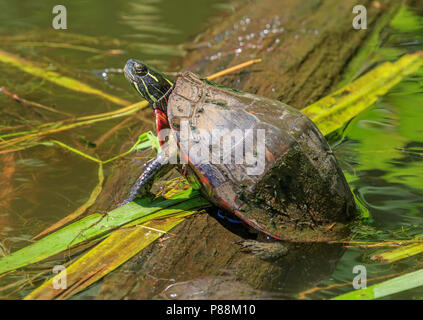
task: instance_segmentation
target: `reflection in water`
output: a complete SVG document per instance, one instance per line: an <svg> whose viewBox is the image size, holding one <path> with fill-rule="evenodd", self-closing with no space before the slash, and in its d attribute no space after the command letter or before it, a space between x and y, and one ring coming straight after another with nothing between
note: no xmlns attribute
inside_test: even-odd
<svg viewBox="0 0 423 320"><path fill-rule="evenodd" d="M364 186L359 188L359 193L364 201L367 207L379 210L395 212L398 209L407 209L411 210L410 213L414 211L411 209L415 207L414 201L415 202L421 199L418 194L414 194L403 189L402 186Z"/></svg>
<svg viewBox="0 0 423 320"><path fill-rule="evenodd" d="M175 300L195 300L210 299L215 300L228 299L232 300L245 299L282 299L274 294L258 290L256 290L248 285L235 280L230 277L210 277L189 281L175 283L166 287L160 295L160 298Z"/></svg>

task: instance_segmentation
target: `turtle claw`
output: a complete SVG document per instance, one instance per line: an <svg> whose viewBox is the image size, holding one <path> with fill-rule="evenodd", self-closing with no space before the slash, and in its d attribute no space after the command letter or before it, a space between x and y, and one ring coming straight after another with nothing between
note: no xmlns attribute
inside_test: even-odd
<svg viewBox="0 0 423 320"><path fill-rule="evenodd" d="M275 242L263 242L255 240L241 240L236 243L241 247L240 249L242 252L251 253L257 256L259 259L267 261L272 261L277 259L287 254L289 249L284 244L279 241Z"/></svg>

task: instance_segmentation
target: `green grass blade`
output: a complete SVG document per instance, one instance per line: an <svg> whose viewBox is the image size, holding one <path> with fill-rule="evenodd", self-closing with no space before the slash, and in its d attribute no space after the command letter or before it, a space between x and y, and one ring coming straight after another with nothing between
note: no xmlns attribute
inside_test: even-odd
<svg viewBox="0 0 423 320"><path fill-rule="evenodd" d="M57 290L52 286L56 278L60 278L63 274L59 274L47 281L28 295L24 300L37 299L43 300L52 299L66 299L79 292L106 275L121 265L150 244L184 220L182 217L177 219L167 219L150 221L142 225L133 226L132 228L121 228L115 231L103 241L66 268L66 274L67 288ZM196 211L189 211L181 214L192 214Z"/></svg>
<svg viewBox="0 0 423 320"><path fill-rule="evenodd" d="M383 95L406 76L417 71L423 64L423 53L407 54L394 63L387 62L377 67L352 83L346 86L313 104L301 110L306 115L313 120L324 136L344 126L350 120L374 104L379 97Z"/></svg>
<svg viewBox="0 0 423 320"><path fill-rule="evenodd" d="M112 95L103 92L77 80L69 77L64 76L56 72L47 70L43 68L37 66L31 62L23 59L8 52L0 50L0 62L6 63L11 65L17 68L34 76L39 77L55 84L66 88L71 90L93 95L96 95L112 102L119 105L126 106L130 104L128 101Z"/></svg>
<svg viewBox="0 0 423 320"><path fill-rule="evenodd" d="M423 270L419 270L417 271L402 275L397 277L369 287L367 288L354 291L336 297L332 300L371 300L376 299L383 298L390 295L395 294L418 287L423 285Z"/></svg>
<svg viewBox="0 0 423 320"><path fill-rule="evenodd" d="M415 243L402 247L391 250L377 254L376 254L371 257L371 260L375 261L379 261L383 262L390 263L404 259L421 253L423 252L423 245L420 241L420 243Z"/></svg>
<svg viewBox="0 0 423 320"><path fill-rule="evenodd" d="M111 158L107 160L103 161L103 164L106 164L126 155L130 153L135 150L144 150L149 148L153 148L157 153L161 152L161 149L159 141L157 137L150 131L144 133L139 136L137 141L128 151L117 156Z"/></svg>
<svg viewBox="0 0 423 320"><path fill-rule="evenodd" d="M209 202L200 196L196 190L188 189L176 195L171 199L161 199L154 201L147 199L143 199L112 210L104 217L100 214L93 214L82 219L55 232L26 247L7 256L0 258L0 274L37 262L61 252L81 242L96 238L119 227L137 219L141 222L168 215L167 211L162 209L170 207L176 210L191 210L195 208L202 208L208 206Z"/></svg>

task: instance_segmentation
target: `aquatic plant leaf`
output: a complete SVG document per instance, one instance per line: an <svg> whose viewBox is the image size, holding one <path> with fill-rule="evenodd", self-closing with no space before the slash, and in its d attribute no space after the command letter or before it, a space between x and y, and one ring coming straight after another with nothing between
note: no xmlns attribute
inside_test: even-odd
<svg viewBox="0 0 423 320"><path fill-rule="evenodd" d="M404 52L398 48L380 48L381 40L381 35L388 25L392 25L392 20L399 15L400 7L402 7L401 1L397 3L393 3L387 8L388 12L378 18L372 26L370 33L366 38L359 50L354 56L343 73L343 80L338 85L338 89L350 83L362 74L373 65L381 61L386 61L395 60Z"/></svg>
<svg viewBox="0 0 423 320"><path fill-rule="evenodd" d="M15 46L30 47L46 47L55 48L68 49L81 51L99 54L107 53L107 51L103 51L95 48L67 43L51 42L41 41L37 42L33 41L23 41L21 42L17 42L14 44Z"/></svg>
<svg viewBox="0 0 423 320"><path fill-rule="evenodd" d="M397 277L363 289L353 291L333 298L333 300L371 300L385 297L390 295L395 294L411 289L418 287L423 285L423 270L419 270L417 271L402 275Z"/></svg>
<svg viewBox="0 0 423 320"><path fill-rule="evenodd" d="M0 274L26 266L52 256L82 242L96 239L119 227L138 219L143 219L139 223L153 219L164 218L168 216L168 212L164 209L171 207L174 210L192 210L195 208L203 208L208 206L209 202L200 196L198 192L189 189L179 193L171 199L160 199L153 201L146 199L135 201L111 211L104 216L100 214L92 214L67 226L8 256L0 258Z"/></svg>
<svg viewBox="0 0 423 320"><path fill-rule="evenodd" d="M376 254L371 257L371 260L384 262L389 263L390 263L404 259L421 253L423 252L423 243L419 242L417 243L409 244L409 245L401 247L391 250L383 252Z"/></svg>
<svg viewBox="0 0 423 320"><path fill-rule="evenodd" d="M313 104L301 110L306 115L313 120L322 133L326 135L342 127L350 120L374 104L380 96L384 94L391 88L402 80L405 76L417 71L423 64L423 60L422 53L418 53L405 55L397 61L393 63L387 62L377 67L352 83L346 86Z"/></svg>
<svg viewBox="0 0 423 320"><path fill-rule="evenodd" d="M17 146L23 148L32 146L37 144L31 144L32 140L43 136L68 130L83 126L89 125L98 122L125 116L129 115L143 109L148 106L148 101L142 101L114 111L105 113L81 117L73 119L68 119L44 124L39 126L37 129L29 131L16 132L12 134L17 137L10 139L3 139L8 135L0 135L0 149L6 149Z"/></svg>
<svg viewBox="0 0 423 320"><path fill-rule="evenodd" d="M153 148L157 153L161 152L161 148L160 143L158 138L151 130L140 135L138 139L139 144L137 145L136 150L144 150L149 148Z"/></svg>
<svg viewBox="0 0 423 320"><path fill-rule="evenodd" d="M423 30L423 19L419 16L414 13L409 7L405 6L401 6L401 8L398 13L391 22L390 25L394 28L402 32L413 32Z"/></svg>
<svg viewBox="0 0 423 320"><path fill-rule="evenodd" d="M0 62L6 63L18 68L23 71L35 76L46 80L71 90L88 94L96 95L112 102L119 105L126 106L130 104L130 102L115 96L106 93L100 90L94 88L82 82L77 80L60 74L56 72L47 70L44 68L39 67L32 63L28 61L10 53L0 50Z"/></svg>
<svg viewBox="0 0 423 320"><path fill-rule="evenodd" d="M182 217L169 219L150 221L143 224L130 227L121 228L113 232L104 240L76 261L66 268L66 273L67 289L55 289L53 286L54 280L63 276L60 273L47 281L24 298L27 299L40 299L44 300L51 299L66 299L79 292L115 269L167 232L184 220ZM182 212L183 215L189 215L195 213L195 211Z"/></svg>

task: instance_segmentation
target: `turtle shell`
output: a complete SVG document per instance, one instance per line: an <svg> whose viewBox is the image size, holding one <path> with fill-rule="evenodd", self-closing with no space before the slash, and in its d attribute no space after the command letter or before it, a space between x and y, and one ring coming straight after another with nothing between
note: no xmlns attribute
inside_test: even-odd
<svg viewBox="0 0 423 320"><path fill-rule="evenodd" d="M199 78L192 73L187 72L178 77L173 91L169 97L167 113L170 126L178 143L182 162L188 163L202 182L204 193L214 204L235 214L249 225L278 239L306 241L327 240L337 237L354 215L355 207L353 197L343 174L328 144L313 122L296 109L278 101L221 87Z"/></svg>

